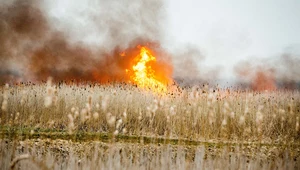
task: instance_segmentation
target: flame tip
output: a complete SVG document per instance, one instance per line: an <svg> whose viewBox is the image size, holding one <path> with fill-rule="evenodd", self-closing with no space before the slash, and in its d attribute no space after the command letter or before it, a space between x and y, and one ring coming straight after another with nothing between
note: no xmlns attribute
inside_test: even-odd
<svg viewBox="0 0 300 170"><path fill-rule="evenodd" d="M130 76L131 80L135 83L140 87L146 89L150 89L159 92L163 92L167 90L167 88L166 81L158 80L154 70L150 64L151 61L156 62L156 58L152 53L150 49L145 46L138 45L139 53L134 59L135 63L130 69L130 71L126 68L126 72L128 75L131 70L132 71L132 75Z"/></svg>

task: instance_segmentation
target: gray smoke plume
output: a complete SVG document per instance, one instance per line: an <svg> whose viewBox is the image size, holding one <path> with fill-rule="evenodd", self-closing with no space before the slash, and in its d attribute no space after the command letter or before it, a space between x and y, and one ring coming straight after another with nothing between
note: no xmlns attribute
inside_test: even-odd
<svg viewBox="0 0 300 170"><path fill-rule="evenodd" d="M219 77L219 72L221 68L219 67L208 67L203 64L206 57L201 51L199 48L194 45L188 44L190 45L183 45L181 48L174 50L172 54L173 58L173 62L175 67L174 72L174 77L177 82L181 85L186 86L190 86L197 85L205 83L210 83L215 84L215 79L216 81Z"/></svg>
<svg viewBox="0 0 300 170"><path fill-rule="evenodd" d="M239 79L249 86L254 90L273 90L283 88L290 89L294 89L299 88L300 78L300 71L299 67L300 63L300 56L297 54L287 52L272 58L260 59L254 59L238 63L235 67L236 74L237 74Z"/></svg>
<svg viewBox="0 0 300 170"><path fill-rule="evenodd" d="M68 22L50 16L48 5L54 3L51 1L28 0L28 1L19 0L8 2L0 2L0 60L1 64L0 69L0 83L11 81L35 81L44 80L51 76L56 80L81 80L103 82L111 80L124 81L128 79L124 71L128 65L131 57L125 58L119 55L121 52L128 49L134 49L137 45L154 44L159 44L164 13L162 1L158 0L145 1L133 0L118 1L114 0L110 1L88 1L88 8L81 10L77 16L83 16L84 22L80 25L68 25ZM93 39L99 39L97 44L88 43L80 40L86 37L93 38L94 35L98 35ZM158 62L168 62L162 55ZM161 47L158 45L153 45L156 51L160 51Z"/></svg>

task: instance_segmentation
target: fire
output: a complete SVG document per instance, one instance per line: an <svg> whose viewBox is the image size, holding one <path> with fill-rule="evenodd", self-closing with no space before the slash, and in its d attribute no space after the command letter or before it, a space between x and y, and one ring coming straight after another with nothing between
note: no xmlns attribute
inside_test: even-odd
<svg viewBox="0 0 300 170"><path fill-rule="evenodd" d="M276 85L274 77L272 70L266 70L261 69L257 70L253 79L252 85L252 89L258 91L262 91L267 90L271 91L276 90Z"/></svg>
<svg viewBox="0 0 300 170"><path fill-rule="evenodd" d="M134 59L132 68L130 68L130 71L126 69L127 74L128 73L132 73L130 77L131 81L135 83L138 86L142 88L149 89L159 92L165 92L167 89L167 84L161 80L159 78L156 74L155 70L152 68L151 63L155 63L156 62L156 58L152 53L150 50L143 46L144 47L140 47L140 49L139 53Z"/></svg>

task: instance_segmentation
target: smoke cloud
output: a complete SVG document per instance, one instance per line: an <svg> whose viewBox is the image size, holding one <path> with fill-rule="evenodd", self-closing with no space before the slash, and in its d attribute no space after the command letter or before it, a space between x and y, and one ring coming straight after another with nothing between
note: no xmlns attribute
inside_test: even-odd
<svg viewBox="0 0 300 170"><path fill-rule="evenodd" d="M174 64L176 69L174 69L174 77L178 84L185 86L200 85L198 84L209 83L213 83L214 85L215 81L219 78L219 73L221 69L220 67L208 67L203 64L206 58L206 56L202 53L200 49L194 45L188 44L190 45L182 45L182 47L177 49L173 51L172 55Z"/></svg>
<svg viewBox="0 0 300 170"><path fill-rule="evenodd" d="M287 89L294 89L299 88L300 76L300 69L298 68L300 64L300 56L296 54L286 52L276 57L264 59L258 60L260 59L253 59L250 61L245 61L238 63L235 67L235 71L239 78L245 85L250 87L254 90L260 91L265 90L272 90L284 88Z"/></svg>
<svg viewBox="0 0 300 170"><path fill-rule="evenodd" d="M76 32L76 25L69 28L68 23L51 18L44 1L32 0L24 1L20 0L16 0L11 2L1 2L0 7L0 83L12 81L36 81L45 80L50 76L57 80L73 80L94 81L103 83L110 81L126 81L129 79L124 70L130 66L130 62L138 52L137 45L145 45L149 46L158 54L157 59L157 66L166 65L168 69L162 69L159 74L172 74L172 70L170 58L164 51L159 44L162 33L162 24L164 20L163 4L160 0L144 1L135 0L115 1L88 1L93 4L88 7L92 9L83 10L79 15L84 15L86 20L82 25L78 25L78 29L87 30L81 35ZM92 45L80 40L86 37L92 37L95 35L100 36L93 39L97 39L96 43ZM120 54L126 52L126 56Z"/></svg>

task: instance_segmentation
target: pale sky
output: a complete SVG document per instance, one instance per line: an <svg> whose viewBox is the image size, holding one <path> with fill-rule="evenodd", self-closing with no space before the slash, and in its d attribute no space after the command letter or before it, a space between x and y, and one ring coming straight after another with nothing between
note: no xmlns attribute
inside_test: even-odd
<svg viewBox="0 0 300 170"><path fill-rule="evenodd" d="M221 78L230 78L235 74L232 74L232 69L234 64L241 60L249 60L251 56L256 58L265 57L270 57L278 55L289 50L300 54L300 0L242 0L212 0L208 1L202 0L187 0L183 1L177 0L169 0L166 6L168 14L168 25L167 32L170 37L167 42L179 46L188 43L199 47L206 57L205 64L212 66L223 66Z"/></svg>
<svg viewBox="0 0 300 170"><path fill-rule="evenodd" d="M234 65L242 60L251 60L251 57L256 58L260 58L277 56L287 51L292 51L300 54L300 0L201 0L167 0L164 6L166 14L164 28L164 36L163 46L170 50L176 49L187 44L192 45L200 49L200 50L205 57L204 64L210 67L218 67L222 68L220 77L223 79L230 79L234 78L233 69ZM67 1L59 1L59 3L54 3L50 1L49 5L51 9L50 14L65 21L64 22L74 28L75 32L81 29L85 33L84 37L94 39L98 36L93 33L93 28L87 28L85 24L90 19L83 15L85 10L89 10L92 4L85 1L75 0L69 0ZM92 11L96 14L100 11Z"/></svg>

